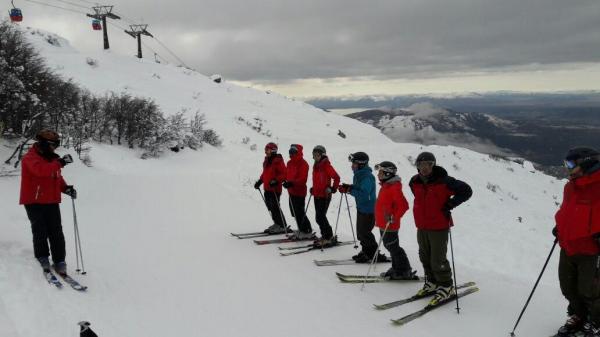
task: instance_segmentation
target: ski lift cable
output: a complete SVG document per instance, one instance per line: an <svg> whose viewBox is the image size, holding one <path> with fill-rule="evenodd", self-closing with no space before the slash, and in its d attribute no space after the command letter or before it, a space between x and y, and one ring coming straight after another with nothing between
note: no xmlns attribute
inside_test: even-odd
<svg viewBox="0 0 600 337"><path fill-rule="evenodd" d="M90 9L90 7L88 6L81 5L76 3L64 0L54 0L52 1L56 1L60 2L74 6L79 7L86 9Z"/></svg>
<svg viewBox="0 0 600 337"><path fill-rule="evenodd" d="M45 3L40 1L32 0L23 0L25 1L49 7L51 7L59 9L73 12L86 15L85 14L87 13L78 10L62 7Z"/></svg>
<svg viewBox="0 0 600 337"><path fill-rule="evenodd" d="M93 6L98 6L99 4L98 2L94 2L85 0L77 0L83 2L83 3L87 3Z"/></svg>
<svg viewBox="0 0 600 337"><path fill-rule="evenodd" d="M181 58L180 58L173 52L163 43L157 38L155 36L154 39L155 40L167 51L179 61L184 67L189 68Z"/></svg>

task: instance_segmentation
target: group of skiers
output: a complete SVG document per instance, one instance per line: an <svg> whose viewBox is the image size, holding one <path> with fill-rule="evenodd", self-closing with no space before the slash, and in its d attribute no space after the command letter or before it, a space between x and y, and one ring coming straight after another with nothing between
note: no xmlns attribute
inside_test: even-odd
<svg viewBox="0 0 600 337"><path fill-rule="evenodd" d="M417 279L416 272L412 268L405 250L400 246L398 233L402 217L410 207L403 193L401 179L397 174L397 167L392 161L384 161L374 166L381 187L377 196L375 178L369 163L369 156L363 152L355 152L348 157L353 173L352 184L340 183L340 177L332 165L323 146L319 144L313 148L312 188L307 188L309 165L303 157L303 146L293 143L289 149L290 159L286 166L276 144L271 142L266 145L262 174L253 187L265 189L264 199L274 223L264 231L273 234L286 233L288 229L280 204L282 188L287 188L289 195L290 209L299 229L289 236L299 240L313 238L311 223L305 213L305 200L308 190L314 201L316 220L320 229L321 237L315 237L314 244L323 247L333 246L338 244L326 215L333 194L337 192L349 194L355 198L357 209L357 236L361 244L361 251L351 258L357 263L388 262L387 256L378 252L378 244L371 230L378 226L384 247L390 252L392 267L382 275L392 279ZM429 152L423 152L416 159L418 174L411 178L409 185L414 196L413 214L418 231L419 256L425 272L426 281L419 293L435 293L430 303L434 305L455 295L451 268L446 256L449 232L452 225L451 210L471 198L472 191L469 185L448 175L445 169L437 165L435 156Z"/></svg>
<svg viewBox="0 0 600 337"><path fill-rule="evenodd" d="M322 237L315 239L315 244L323 247L336 245L337 241L326 215L333 194L337 192L349 194L355 198L357 207L357 235L363 249L352 258L358 263L387 260L386 256L377 252L378 245L372 232L375 225L379 228L383 244L390 253L393 266L383 275L393 279L414 279L415 274L404 250L399 244L400 220L410 206L403 194L401 181L393 162L384 161L374 166L381 186L377 198L375 181L366 152L356 152L349 156L353 173L352 184L340 183L340 177L329 161L325 148L319 145L313 148L312 188L307 188L309 165L303 157L303 146L293 143L289 149L290 160L285 164L276 144L268 143L265 147L265 157L261 176L253 187L265 190L264 201L271 214L274 224L264 231L270 233L285 233L288 229L280 204L282 188L286 188L289 194L290 210L299 228L291 236L298 239L311 239L313 235L310 221L305 212L307 192L314 201L317 222ZM590 148L580 147L569 150L563 163L569 172L569 180L564 189L563 201L555 217L556 225L552 231L560 246L559 276L561 291L569 303L567 321L559 330L557 336L600 337L600 152ZM419 293L433 293L432 305L455 295L452 271L446 256L450 228L453 224L451 211L471 197L472 191L469 185L448 175L445 169L438 165L432 153L422 152L415 161L418 173L410 179L409 186L414 197L413 212L417 233L420 260L424 268L426 281ZM59 156L55 151L61 143L58 133L43 129L36 136L36 141L22 159L20 204L24 205L32 229L34 255L44 269L54 268L59 274L66 274L65 243L60 213L61 192L76 199L77 193L73 186L66 183L60 171L73 160L70 155Z"/></svg>

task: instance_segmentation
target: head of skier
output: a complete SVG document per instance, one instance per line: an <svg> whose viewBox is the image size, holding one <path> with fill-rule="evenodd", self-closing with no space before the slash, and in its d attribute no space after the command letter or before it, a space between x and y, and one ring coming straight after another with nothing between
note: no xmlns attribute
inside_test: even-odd
<svg viewBox="0 0 600 337"><path fill-rule="evenodd" d="M600 153L594 149L585 147L578 147L569 150L566 155L564 161L564 166L568 171L570 179L575 179L589 173L597 171L600 167Z"/></svg>
<svg viewBox="0 0 600 337"><path fill-rule="evenodd" d="M428 152L421 152L417 157L415 164L417 168L419 175L423 177L427 177L431 176L434 167L436 163L436 158L432 153Z"/></svg>
<svg viewBox="0 0 600 337"><path fill-rule="evenodd" d="M298 144L292 144L290 145L289 154L290 158L302 157L303 155L303 149L302 145Z"/></svg>
<svg viewBox="0 0 600 337"><path fill-rule="evenodd" d="M44 129L36 134L37 145L39 150L42 154L53 154L56 148L60 146L60 136L55 132L50 130Z"/></svg>
<svg viewBox="0 0 600 337"><path fill-rule="evenodd" d="M349 155L348 159L351 163L351 167L352 171L356 171L367 166L369 161L369 156L364 152L356 152Z"/></svg>
<svg viewBox="0 0 600 337"><path fill-rule="evenodd" d="M312 155L315 162L319 162L320 161L325 157L326 157L326 150L323 145L318 145L313 148Z"/></svg>
<svg viewBox="0 0 600 337"><path fill-rule="evenodd" d="M277 152L278 148L276 144L272 142L271 142L267 144L266 143L265 149L264 149L266 157L270 157L277 154Z"/></svg>

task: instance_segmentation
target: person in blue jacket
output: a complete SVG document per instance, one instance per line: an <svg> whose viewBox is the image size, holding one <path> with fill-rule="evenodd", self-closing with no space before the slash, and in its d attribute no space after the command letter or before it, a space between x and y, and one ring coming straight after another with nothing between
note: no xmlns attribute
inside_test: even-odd
<svg viewBox="0 0 600 337"><path fill-rule="evenodd" d="M349 160L352 164L353 176L353 184L342 184L339 190L342 193L348 193L355 198L357 209L357 218L356 222L357 236L362 248L358 254L352 257L356 263L370 263L374 256L377 250L377 242L372 231L375 225L374 211L376 199L376 184L372 169L368 166L369 158L367 154L363 152L357 152L349 155ZM388 262L386 255L380 253L377 258L377 262Z"/></svg>

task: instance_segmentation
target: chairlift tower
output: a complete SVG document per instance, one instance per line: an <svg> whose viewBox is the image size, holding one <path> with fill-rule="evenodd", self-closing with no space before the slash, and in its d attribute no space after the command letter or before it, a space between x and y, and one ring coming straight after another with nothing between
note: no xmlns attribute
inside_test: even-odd
<svg viewBox="0 0 600 337"><path fill-rule="evenodd" d="M153 37L153 35L147 31L148 24L138 24L136 25L130 25L130 30L125 30L125 32L134 38L138 38L137 39L138 50L137 57L141 59L142 57L142 51L141 36L144 35L151 37Z"/></svg>
<svg viewBox="0 0 600 337"><path fill-rule="evenodd" d="M120 19L120 17L112 13L113 7L115 7L111 5L109 6L96 6L91 8L95 14L87 14L87 16L92 18L97 19L102 21L103 29L103 34L104 48L105 50L109 49L109 43L107 29L107 18L114 19Z"/></svg>

